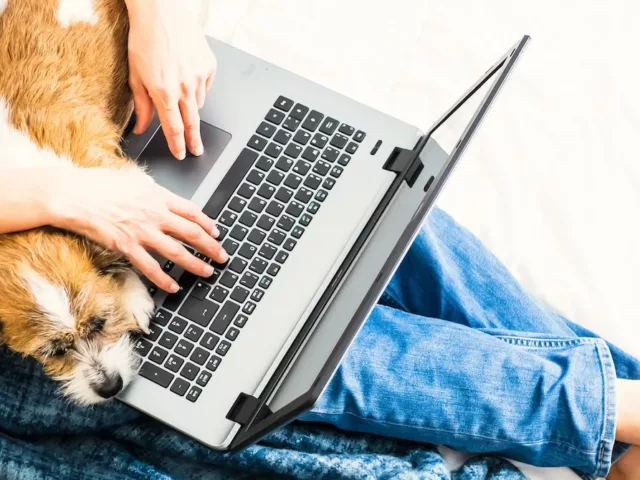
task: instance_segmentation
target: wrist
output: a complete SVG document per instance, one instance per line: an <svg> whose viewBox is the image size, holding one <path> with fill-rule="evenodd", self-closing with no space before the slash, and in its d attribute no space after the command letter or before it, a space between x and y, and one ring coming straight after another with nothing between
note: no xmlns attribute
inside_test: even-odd
<svg viewBox="0 0 640 480"><path fill-rule="evenodd" d="M74 201L71 197L70 193L74 189L69 187L69 180L76 172L76 168L56 168L51 170L45 185L43 188L45 193L40 198L43 203L40 207L45 215L48 219L47 224L59 228L67 230L77 230L77 226L79 219L74 212Z"/></svg>

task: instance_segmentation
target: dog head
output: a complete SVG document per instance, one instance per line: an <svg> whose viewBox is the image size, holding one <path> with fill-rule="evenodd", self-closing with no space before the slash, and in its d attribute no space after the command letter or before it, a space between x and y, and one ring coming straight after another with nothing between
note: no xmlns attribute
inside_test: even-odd
<svg viewBox="0 0 640 480"><path fill-rule="evenodd" d="M84 239L59 231L45 229L0 238L0 317L3 341L14 351L34 358L43 364L46 373L62 383L61 391L76 402L83 404L93 404L114 396L126 386L134 376L137 364L133 349L134 337L147 328L153 304L144 286L123 257L108 251Z"/></svg>

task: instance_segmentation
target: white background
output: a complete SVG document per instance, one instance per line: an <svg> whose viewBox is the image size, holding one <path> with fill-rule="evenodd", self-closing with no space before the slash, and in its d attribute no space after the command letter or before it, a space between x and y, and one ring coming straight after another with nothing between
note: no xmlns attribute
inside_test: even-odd
<svg viewBox="0 0 640 480"><path fill-rule="evenodd" d="M207 33L344 94L425 129L516 40L527 32L533 40L440 200L439 205L479 236L527 288L554 308L640 357L639 330L635 301L640 295L640 249L636 246L640 197L640 164L637 160L640 123L638 48L640 4L631 0L602 2L536 0L532 2L435 0L397 0L384 2L369 0L213 0ZM543 478L565 479L557 470ZM526 471L533 479L542 477Z"/></svg>

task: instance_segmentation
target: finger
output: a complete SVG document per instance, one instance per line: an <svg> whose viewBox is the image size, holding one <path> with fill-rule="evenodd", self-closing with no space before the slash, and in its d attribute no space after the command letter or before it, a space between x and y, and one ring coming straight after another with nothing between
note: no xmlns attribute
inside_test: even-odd
<svg viewBox="0 0 640 480"><path fill-rule="evenodd" d="M169 208L171 212L197 224L216 239L220 234L220 233L214 221L200 210L195 204L179 196L167 191L168 195L167 202Z"/></svg>
<svg viewBox="0 0 640 480"><path fill-rule="evenodd" d="M198 225L175 214L165 226L165 232L176 238L185 242L197 250L201 252L215 261L222 264L227 262L229 257L219 243L214 239Z"/></svg>
<svg viewBox="0 0 640 480"><path fill-rule="evenodd" d="M211 72L207 78L206 83L206 92L209 92L213 83L214 77L215 77L215 73L213 72Z"/></svg>
<svg viewBox="0 0 640 480"><path fill-rule="evenodd" d="M153 102L147 91L143 86L132 83L132 88L134 104L134 108L136 115L136 123L132 133L139 135L145 132L149 127L153 119L154 107Z"/></svg>
<svg viewBox="0 0 640 480"><path fill-rule="evenodd" d="M195 93L192 93L186 98L180 101L180 108L184 125L185 134L184 135L189 150L193 155L198 156L202 155L204 152L200 131L200 118Z"/></svg>
<svg viewBox="0 0 640 480"><path fill-rule="evenodd" d="M184 132L184 127L177 100L175 103L167 103L166 106L160 106L156 101L156 106L163 130L165 136L170 150L175 157L180 160L184 159L186 155Z"/></svg>
<svg viewBox="0 0 640 480"><path fill-rule="evenodd" d="M196 91L196 98L197 104L199 109L202 109L204 105L206 93L206 80L200 79L197 86Z"/></svg>
<svg viewBox="0 0 640 480"><path fill-rule="evenodd" d="M139 246L129 253L128 257L134 267L138 269L141 273L160 288L168 292L173 293L177 292L179 287L175 280L165 273L161 268L157 261L143 248Z"/></svg>
<svg viewBox="0 0 640 480"><path fill-rule="evenodd" d="M203 277L210 277L214 271L213 267L207 263L197 258L193 255L182 245L174 239L163 233L158 232L148 237L146 246L152 249L165 258L173 262L184 269L196 275Z"/></svg>

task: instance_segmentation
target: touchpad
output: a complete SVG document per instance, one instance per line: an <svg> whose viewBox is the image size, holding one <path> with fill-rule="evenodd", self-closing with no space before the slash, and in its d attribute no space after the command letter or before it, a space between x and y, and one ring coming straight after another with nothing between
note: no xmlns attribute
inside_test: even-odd
<svg viewBox="0 0 640 480"><path fill-rule="evenodd" d="M231 134L202 121L201 124L201 133L204 149L204 154L197 158L188 152L186 158L180 162L171 154L161 128L157 131L138 159L139 164L146 166L149 172L156 182L180 196L185 198L190 199L228 144L231 139Z"/></svg>

